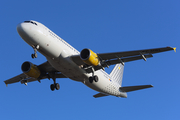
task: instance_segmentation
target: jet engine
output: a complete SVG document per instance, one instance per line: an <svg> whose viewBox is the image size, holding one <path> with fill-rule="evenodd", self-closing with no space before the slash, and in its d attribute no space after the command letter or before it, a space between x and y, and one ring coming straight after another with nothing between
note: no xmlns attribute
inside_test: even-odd
<svg viewBox="0 0 180 120"><path fill-rule="evenodd" d="M30 77L37 78L39 78L41 74L41 73L37 66L33 64L30 62L24 62L21 67L22 70L24 74L25 74Z"/></svg>
<svg viewBox="0 0 180 120"><path fill-rule="evenodd" d="M81 58L83 62L89 65L96 66L98 66L100 62L100 60L97 54L92 51L93 50L87 49L83 49L80 54L80 58Z"/></svg>

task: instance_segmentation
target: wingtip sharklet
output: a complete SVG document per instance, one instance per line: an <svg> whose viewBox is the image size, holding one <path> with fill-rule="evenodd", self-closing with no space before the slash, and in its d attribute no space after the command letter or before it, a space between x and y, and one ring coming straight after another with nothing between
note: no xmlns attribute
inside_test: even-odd
<svg viewBox="0 0 180 120"><path fill-rule="evenodd" d="M172 48L174 49L174 52L176 52L176 47Z"/></svg>

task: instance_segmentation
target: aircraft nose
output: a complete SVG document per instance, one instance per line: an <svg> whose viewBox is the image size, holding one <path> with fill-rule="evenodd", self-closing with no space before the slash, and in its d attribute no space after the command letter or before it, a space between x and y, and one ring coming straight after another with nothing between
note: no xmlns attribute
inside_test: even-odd
<svg viewBox="0 0 180 120"><path fill-rule="evenodd" d="M31 26L29 24L22 22L24 23L19 23L16 28L17 30L17 31L21 37L26 36L28 36L29 35L31 30Z"/></svg>
<svg viewBox="0 0 180 120"><path fill-rule="evenodd" d="M18 33L24 41L31 45L33 44L37 44L37 41L36 40L38 39L36 35L36 29L34 29L34 25L32 23L28 23L30 22L28 21L20 23L19 23L16 28Z"/></svg>
<svg viewBox="0 0 180 120"><path fill-rule="evenodd" d="M20 33L24 32L24 27L23 23L19 23L16 28L19 34L22 34Z"/></svg>
<svg viewBox="0 0 180 120"><path fill-rule="evenodd" d="M16 28L18 33L21 37L21 38L27 42L32 41L32 39L31 39L33 35L31 24L23 22L24 23L19 23Z"/></svg>

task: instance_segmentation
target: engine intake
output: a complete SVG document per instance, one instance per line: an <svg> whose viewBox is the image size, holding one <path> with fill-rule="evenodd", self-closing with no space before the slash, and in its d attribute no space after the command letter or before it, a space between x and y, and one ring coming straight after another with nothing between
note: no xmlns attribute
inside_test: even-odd
<svg viewBox="0 0 180 120"><path fill-rule="evenodd" d="M25 74L30 77L36 78L40 77L41 73L37 66L33 64L30 62L24 62L21 67L21 69L23 72Z"/></svg>
<svg viewBox="0 0 180 120"><path fill-rule="evenodd" d="M97 54L92 51L93 50L87 49L83 49L80 54L80 58L81 58L83 62L89 65L95 66L99 65L100 61Z"/></svg>

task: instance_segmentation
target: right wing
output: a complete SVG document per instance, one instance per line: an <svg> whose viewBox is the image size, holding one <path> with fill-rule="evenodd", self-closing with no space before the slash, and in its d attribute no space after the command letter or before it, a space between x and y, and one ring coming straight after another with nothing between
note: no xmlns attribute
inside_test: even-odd
<svg viewBox="0 0 180 120"><path fill-rule="evenodd" d="M38 66L37 66L39 70L40 70L47 74L45 74L39 79L34 78L30 77L29 77L23 73L14 77L4 81L4 82L6 85L18 82L22 82L20 83L25 84L29 82L38 81L40 82L40 80L48 78L48 79L52 78L50 73L54 73L55 76L53 77L58 78L66 78L66 76L65 76L61 73L59 72L50 65L49 62L44 62L46 63L41 64Z"/></svg>

